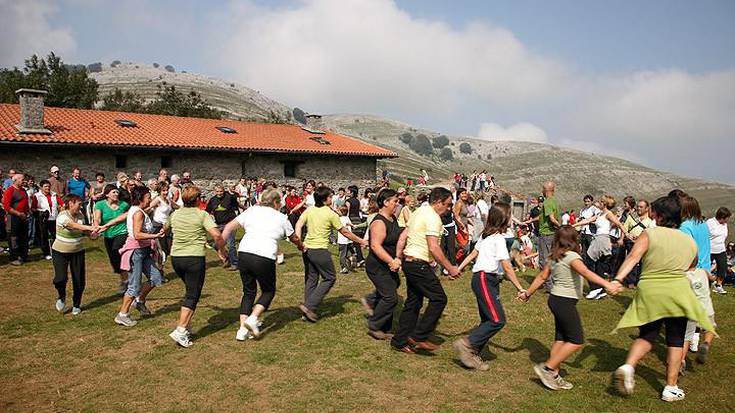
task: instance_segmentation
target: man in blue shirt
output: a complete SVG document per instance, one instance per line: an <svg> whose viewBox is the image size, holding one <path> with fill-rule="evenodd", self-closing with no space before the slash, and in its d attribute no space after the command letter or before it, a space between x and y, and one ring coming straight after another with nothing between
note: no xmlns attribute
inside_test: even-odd
<svg viewBox="0 0 735 413"><path fill-rule="evenodd" d="M67 194L73 194L79 196L82 200L82 207L81 211L84 216L85 223L90 223L87 207L89 203L89 195L91 186L87 180L81 177L81 172L79 168L74 168L72 171L72 175L67 182Z"/></svg>
<svg viewBox="0 0 735 413"><path fill-rule="evenodd" d="M12 185L13 181L12 176L16 174L16 170L11 168L8 172L8 178L3 181L2 189L6 189Z"/></svg>

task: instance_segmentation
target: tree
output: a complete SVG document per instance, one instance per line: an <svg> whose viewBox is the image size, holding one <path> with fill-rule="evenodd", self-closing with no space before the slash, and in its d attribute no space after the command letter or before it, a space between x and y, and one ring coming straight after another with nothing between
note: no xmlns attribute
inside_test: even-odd
<svg viewBox="0 0 735 413"><path fill-rule="evenodd" d="M146 106L144 101L141 96L134 92L130 91L124 92L117 87L113 92L103 97L103 102L100 109L103 110L127 112L144 113L146 112Z"/></svg>
<svg viewBox="0 0 735 413"><path fill-rule="evenodd" d="M450 147L445 147L441 149L439 157L443 160L448 161L454 160L452 151Z"/></svg>
<svg viewBox="0 0 735 413"><path fill-rule="evenodd" d="M449 140L447 136L446 135L442 135L432 139L432 143L433 147L439 149L443 148L448 145L449 145Z"/></svg>
<svg viewBox="0 0 735 413"><path fill-rule="evenodd" d="M407 132L400 135L399 138L404 144L410 145L414 138L414 136L410 133Z"/></svg>
<svg viewBox="0 0 735 413"><path fill-rule="evenodd" d="M298 122L305 125L307 122L306 117L306 113L301 109L297 107L296 106L293 110L293 118Z"/></svg>
<svg viewBox="0 0 735 413"><path fill-rule="evenodd" d="M209 106L206 101L199 94L192 90L187 94L177 91L174 85L162 87L158 84L157 99L147 105L145 112L149 113L158 114L187 117L194 117L220 119L222 114L220 111Z"/></svg>
<svg viewBox="0 0 735 413"><path fill-rule="evenodd" d="M470 144L466 142L464 142L460 144L459 149L461 153L467 154L471 154L472 152L472 148Z"/></svg>
<svg viewBox="0 0 735 413"><path fill-rule="evenodd" d="M0 102L7 103L18 103L15 90L22 88L45 89L48 93L45 99L45 105L75 108L92 108L98 97L98 85L96 81L88 77L88 70L84 66L78 65L71 66L65 65L61 59L52 52L44 59L34 55L25 61L24 68L21 70L16 67L12 69L0 69Z"/></svg>
<svg viewBox="0 0 735 413"><path fill-rule="evenodd" d="M430 141L426 135L419 134L412 140L409 146L412 150L418 154L425 156L429 156L433 153L433 149Z"/></svg>

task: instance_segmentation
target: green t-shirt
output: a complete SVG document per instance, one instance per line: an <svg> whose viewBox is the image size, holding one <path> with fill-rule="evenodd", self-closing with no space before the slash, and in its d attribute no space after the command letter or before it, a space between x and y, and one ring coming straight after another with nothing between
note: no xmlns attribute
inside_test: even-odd
<svg viewBox="0 0 735 413"><path fill-rule="evenodd" d="M329 237L332 229L337 230L341 229L343 225L340 221L338 216L330 207L326 206L318 207L313 206L308 208L301 216L298 220L303 222L307 228L307 234L303 244L308 248L315 249L326 249L329 245Z"/></svg>
<svg viewBox="0 0 735 413"><path fill-rule="evenodd" d="M95 203L95 209L101 211L101 220L100 225L104 225L109 222L128 211L129 208L129 204L123 201L119 201L117 209L111 209L106 200L103 200ZM127 229L126 222L124 219L123 221L109 228L103 232L104 238L112 238L117 236L127 234Z"/></svg>
<svg viewBox="0 0 735 413"><path fill-rule="evenodd" d="M216 225L212 218L207 212L194 207L183 207L173 212L169 217L168 224L173 234L173 241L171 249L171 257L201 256L205 256L205 245L207 241L207 234L209 230L216 227Z"/></svg>
<svg viewBox="0 0 735 413"><path fill-rule="evenodd" d="M553 235L557 229L550 221L549 217L553 215L559 223L561 222L560 215L560 209L557 201L555 197L546 197L541 207L539 221L539 234L543 236Z"/></svg>

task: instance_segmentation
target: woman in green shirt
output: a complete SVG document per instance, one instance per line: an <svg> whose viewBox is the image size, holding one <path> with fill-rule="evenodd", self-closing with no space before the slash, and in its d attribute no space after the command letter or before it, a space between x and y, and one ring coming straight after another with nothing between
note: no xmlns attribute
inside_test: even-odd
<svg viewBox="0 0 735 413"><path fill-rule="evenodd" d="M56 238L52 246L52 256L54 271L53 283L58 293L58 298L56 302L56 309L60 312L65 311L66 289L69 272L71 272L73 292L73 302L72 315L78 315L81 311L81 300L85 288L86 276L85 251L82 243L85 233L95 234L101 229L97 226L84 225L84 217L81 212L82 201L80 197L71 193L63 198L64 208L56 220Z"/></svg>
<svg viewBox="0 0 735 413"><path fill-rule="evenodd" d="M185 188L181 191L182 207L174 211L169 217L167 228L174 233L171 249L172 268L185 284L185 294L182 302L178 326L168 335L182 347L189 347L193 344L190 337L191 333L191 321L202 292L206 270L205 247L208 234L219 247L218 253L223 262L226 255L221 238L221 234L211 216L205 211L198 208L198 203L201 193L199 188L193 185Z"/></svg>
<svg viewBox="0 0 735 413"><path fill-rule="evenodd" d="M109 184L104 187L103 194L106 199L95 202L94 211L94 217L93 221L95 225L100 226L104 225L108 228L103 232L105 246L109 260L113 270L120 278L119 293L122 294L127 290L128 272L120 269L121 257L119 251L125 243L128 235L126 224L127 212L129 208L129 204L119 199L119 189L113 184Z"/></svg>
<svg viewBox="0 0 735 413"><path fill-rule="evenodd" d="M682 222L680 201L674 197L662 197L651 204L651 215L658 227L646 229L638 238L628 256L621 266L614 281L620 284L639 261L642 265L642 272L635 297L618 324L615 330L628 327L639 327L641 333L631 346L625 363L616 370L614 375L616 386L623 395L630 395L634 389L634 370L639 361L651 350L663 324L666 328L667 360L667 384L663 390L661 398L666 401L684 400L684 392L676 386L682 358L684 337L687 320L695 321L704 329L714 332L714 327L691 289L686 271L697 258L697 247L692 238L677 229Z"/></svg>

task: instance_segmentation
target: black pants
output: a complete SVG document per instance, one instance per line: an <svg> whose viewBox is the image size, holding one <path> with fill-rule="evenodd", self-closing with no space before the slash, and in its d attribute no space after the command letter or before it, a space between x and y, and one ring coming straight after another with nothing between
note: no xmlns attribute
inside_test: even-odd
<svg viewBox="0 0 735 413"><path fill-rule="evenodd" d="M170 230L165 237L158 239L159 244L163 252L168 256L170 255L173 234ZM158 233L162 229L164 225L160 223L153 221L152 225L153 229L153 233Z"/></svg>
<svg viewBox="0 0 735 413"><path fill-rule="evenodd" d="M66 301L66 288L69 272L71 272L73 292L73 307L80 308L83 293L85 288L86 282L85 250L73 253L63 253L52 249L52 259L54 270L54 274L53 283L57 291L59 300Z"/></svg>
<svg viewBox="0 0 735 413"><path fill-rule="evenodd" d="M596 261L592 261L593 265L592 270L603 279L608 279L611 272L611 264L613 259L613 255L603 255ZM590 291L603 288L603 287L592 282L590 282L589 285Z"/></svg>
<svg viewBox="0 0 735 413"><path fill-rule="evenodd" d="M716 263L716 272L715 276L716 276L718 280L724 280L727 275L727 253L725 252L715 254L711 254L711 260L714 260Z"/></svg>
<svg viewBox="0 0 735 413"><path fill-rule="evenodd" d="M625 279L627 284L637 285L639 281L641 272L641 264L640 262L634 266L634 267ZM634 245L634 241L626 239L624 242L625 252L625 256L629 254L632 249ZM622 258L624 262L625 257Z"/></svg>
<svg viewBox="0 0 735 413"><path fill-rule="evenodd" d="M499 288L501 280L496 274L481 272L475 272L472 277L471 286L476 298L481 321L479 325L470 332L468 339L473 348L480 352L487 345L488 341L504 327L506 323L506 319L503 306L500 300Z"/></svg>
<svg viewBox="0 0 735 413"><path fill-rule="evenodd" d="M260 286L261 294L257 302L267 310L271 303L275 295L276 289L276 264L275 260L249 253L239 252L238 257L238 266L243 287L243 296L241 300L240 315L251 315L257 291L257 286Z"/></svg>
<svg viewBox="0 0 735 413"><path fill-rule="evenodd" d="M443 242L443 250L445 255L452 265L456 265L456 226L452 226L448 228L446 226L447 234L442 236Z"/></svg>
<svg viewBox="0 0 735 413"><path fill-rule="evenodd" d="M56 235L56 220L49 220L49 214L41 212L38 216L36 222L37 228L36 235L39 241L40 247L44 256L51 255L51 244Z"/></svg>
<svg viewBox="0 0 735 413"><path fill-rule="evenodd" d="M328 249L309 249L302 255L305 271L305 282L304 305L310 310L315 311L326 295L331 289L336 281L336 273L332 259L331 254Z"/></svg>
<svg viewBox="0 0 735 413"><path fill-rule="evenodd" d="M688 321L686 317L678 317L674 318L665 318L654 321L639 327L639 338L643 339L653 344L654 344L659 336L659 332L662 325L665 325L666 346L671 347L683 347L687 321Z"/></svg>
<svg viewBox="0 0 735 413"><path fill-rule="evenodd" d="M577 299L562 297L550 294L548 301L548 306L554 316L555 330L555 341L561 341L579 345L584 344L584 337L582 325L580 317L576 307Z"/></svg>
<svg viewBox="0 0 735 413"><path fill-rule="evenodd" d="M174 256L172 259L172 265L175 272L182 280L185 284L185 294L182 303L182 307L190 308L193 312L195 310L201 295L205 279L206 264L205 257L195 256L190 256L182 257Z"/></svg>
<svg viewBox="0 0 735 413"><path fill-rule="evenodd" d="M581 254L584 263L587 268L594 270L594 263L587 253L587 251L594 237L593 235L586 234L582 233L580 236L580 245L582 253Z"/></svg>
<svg viewBox="0 0 735 413"><path fill-rule="evenodd" d="M407 288L407 297L399 321L398 327L395 335L392 339L391 344L396 347L404 347L408 342L409 336L418 341L425 341L435 328L447 303L447 297L441 284L431 267L427 263L416 261L404 261L403 266ZM419 319L420 312L423 305L424 298L428 299L428 304L423 316Z"/></svg>
<svg viewBox="0 0 735 413"><path fill-rule="evenodd" d="M338 244L339 256L339 261L341 269L348 268L348 254L356 249L354 243L349 244ZM357 248L361 248L358 245Z"/></svg>
<svg viewBox="0 0 735 413"><path fill-rule="evenodd" d="M123 234L110 238L104 237L104 244L107 252L108 258L112 268L115 273L120 274L122 271L120 267L121 263L121 256L118 250L123 247L127 239L127 234Z"/></svg>
<svg viewBox="0 0 735 413"><path fill-rule="evenodd" d="M6 221L6 228L8 236L9 248L9 257L10 261L20 260L24 261L28 261L28 221L13 215L8 215Z"/></svg>
<svg viewBox="0 0 735 413"><path fill-rule="evenodd" d="M381 267L371 268L366 268L366 272L369 278L375 287L374 291L365 297L369 304L373 309L373 315L368 318L368 327L370 330L388 332L392 327L394 312L398 302L398 297L397 290L400 285L400 280L398 272L392 272L388 269Z"/></svg>

